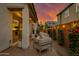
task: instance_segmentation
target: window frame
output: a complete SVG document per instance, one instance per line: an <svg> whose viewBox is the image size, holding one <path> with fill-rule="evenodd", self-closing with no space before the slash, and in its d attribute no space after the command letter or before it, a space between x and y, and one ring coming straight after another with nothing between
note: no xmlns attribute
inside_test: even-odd
<svg viewBox="0 0 79 59"><path fill-rule="evenodd" d="M65 18L69 17L69 9L67 9L66 11L65 9L64 16Z"/></svg>
<svg viewBox="0 0 79 59"><path fill-rule="evenodd" d="M78 8L79 4L79 3L76 3L76 12L79 12Z"/></svg>

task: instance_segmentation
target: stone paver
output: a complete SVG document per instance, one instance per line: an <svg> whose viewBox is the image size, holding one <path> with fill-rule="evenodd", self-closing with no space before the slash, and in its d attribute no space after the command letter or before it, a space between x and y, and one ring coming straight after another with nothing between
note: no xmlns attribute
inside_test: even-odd
<svg viewBox="0 0 79 59"><path fill-rule="evenodd" d="M36 49L33 48L33 43L31 43L30 47L28 49L24 49L16 47L12 47L8 49L1 53L9 53L10 56L39 56L39 54L36 50ZM57 42L53 40L52 43L52 50L50 49L46 51L43 51L41 54L41 56L67 56L68 54L67 55L67 50L63 47L59 45L58 44Z"/></svg>
<svg viewBox="0 0 79 59"><path fill-rule="evenodd" d="M68 52L66 48L64 46L60 46L57 42L53 40L52 46L52 50L53 48L59 56L68 56Z"/></svg>

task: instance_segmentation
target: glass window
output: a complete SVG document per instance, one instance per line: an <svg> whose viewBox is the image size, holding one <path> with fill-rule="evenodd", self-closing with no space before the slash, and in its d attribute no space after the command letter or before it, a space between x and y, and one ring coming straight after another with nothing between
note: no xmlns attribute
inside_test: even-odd
<svg viewBox="0 0 79 59"><path fill-rule="evenodd" d="M79 3L76 3L76 12L79 12Z"/></svg>
<svg viewBox="0 0 79 59"><path fill-rule="evenodd" d="M64 14L64 16L65 18L69 16L69 9L67 9Z"/></svg>

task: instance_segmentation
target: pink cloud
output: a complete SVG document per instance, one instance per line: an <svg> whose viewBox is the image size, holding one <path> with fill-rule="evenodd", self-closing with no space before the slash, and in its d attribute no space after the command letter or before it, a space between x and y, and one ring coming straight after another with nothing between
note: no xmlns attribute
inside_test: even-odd
<svg viewBox="0 0 79 59"><path fill-rule="evenodd" d="M66 3L38 3L33 5L35 5L36 13L37 11L38 20L43 23L45 23L47 21L51 20L53 20L51 21L56 20L57 17L55 16L69 4Z"/></svg>

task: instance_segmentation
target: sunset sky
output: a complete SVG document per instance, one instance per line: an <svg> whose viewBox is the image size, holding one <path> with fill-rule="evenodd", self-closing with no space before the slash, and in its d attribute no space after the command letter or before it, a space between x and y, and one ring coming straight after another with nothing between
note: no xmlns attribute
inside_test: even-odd
<svg viewBox="0 0 79 59"><path fill-rule="evenodd" d="M35 5L35 8L37 13L38 21L44 24L45 22L50 21L56 21L57 19L56 15L65 8L68 4L69 3L38 3L33 5Z"/></svg>

